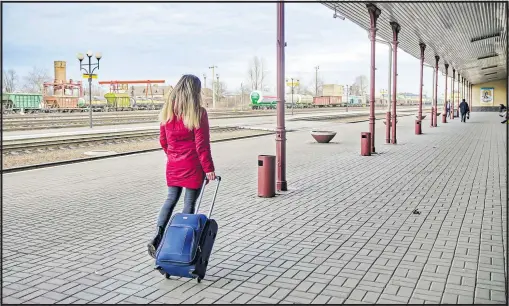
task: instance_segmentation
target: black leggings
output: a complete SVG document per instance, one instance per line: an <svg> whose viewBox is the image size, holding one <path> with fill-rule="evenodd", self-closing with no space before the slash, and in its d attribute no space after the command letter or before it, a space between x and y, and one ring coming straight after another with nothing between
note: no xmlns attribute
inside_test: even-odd
<svg viewBox="0 0 509 306"><path fill-rule="evenodd" d="M159 217L156 225L165 228L182 193L183 188L171 186L172 187L168 187L168 196L160 211ZM193 214L195 209L195 205L200 193L201 188L197 189L190 189L186 188L184 199L184 206L183 213L189 214Z"/></svg>

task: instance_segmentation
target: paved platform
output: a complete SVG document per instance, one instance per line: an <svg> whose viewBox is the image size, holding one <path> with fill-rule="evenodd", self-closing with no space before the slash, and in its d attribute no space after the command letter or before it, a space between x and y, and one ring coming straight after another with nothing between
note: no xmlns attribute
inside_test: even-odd
<svg viewBox="0 0 509 306"><path fill-rule="evenodd" d="M199 285L194 280L174 278L167 280L153 269L153 260L146 254L146 242L153 233L158 211L165 198L164 154L157 152L3 175L3 303L369 303L505 303L507 228L506 132L497 115L474 112L467 123L460 123L458 119L433 129L424 121L422 136L413 135L413 117L401 117L398 126L398 145L384 145L384 125L377 121L377 156L360 157L360 132L369 130L367 122L352 124L328 124L327 128L339 132L331 144L314 144L308 131L298 131L287 134L289 191L270 199L256 197L257 155L275 153L274 136L212 144L212 148L218 174L222 175L223 181L214 214L220 228L206 279Z"/></svg>

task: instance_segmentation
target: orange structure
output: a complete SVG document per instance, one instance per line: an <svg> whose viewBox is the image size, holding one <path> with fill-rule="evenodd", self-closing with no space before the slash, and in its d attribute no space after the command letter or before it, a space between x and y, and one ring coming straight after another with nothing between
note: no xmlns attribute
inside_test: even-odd
<svg viewBox="0 0 509 306"><path fill-rule="evenodd" d="M66 78L66 61L54 61L54 82L43 82L43 108L62 109L66 109L70 110L79 108L78 102L79 98L83 96L83 92L82 81L73 82L71 78L67 83Z"/></svg>
<svg viewBox="0 0 509 306"><path fill-rule="evenodd" d="M153 95L152 88L151 84L164 84L166 80L142 80L122 81L115 80L111 81L99 81L98 83L101 85L109 85L110 87L110 92L117 93L121 90L128 90L128 85L131 84L145 84L147 85L145 93L146 93L147 97L150 89L150 94Z"/></svg>

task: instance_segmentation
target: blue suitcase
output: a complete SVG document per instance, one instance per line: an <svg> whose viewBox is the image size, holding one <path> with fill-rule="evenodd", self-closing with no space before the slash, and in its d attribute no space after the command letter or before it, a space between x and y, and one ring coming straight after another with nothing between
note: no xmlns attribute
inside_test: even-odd
<svg viewBox="0 0 509 306"><path fill-rule="evenodd" d="M169 221L160 244L156 252L156 269L167 278L171 276L178 276L192 278L196 278L199 283L205 276L209 259L218 230L218 225L216 221L210 218L214 205L221 178L222 177L216 176L217 183L213 198L208 215L198 214L199 209L201 203L207 180L204 181L195 211L197 214L189 214L177 213Z"/></svg>

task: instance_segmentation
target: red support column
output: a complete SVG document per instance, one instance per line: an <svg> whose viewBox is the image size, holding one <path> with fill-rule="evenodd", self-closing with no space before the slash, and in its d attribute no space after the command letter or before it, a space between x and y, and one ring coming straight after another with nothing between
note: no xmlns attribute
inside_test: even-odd
<svg viewBox="0 0 509 306"><path fill-rule="evenodd" d="M284 23L284 2L278 2L277 5L277 94L278 98L277 103L277 117L276 140L276 151L277 173L276 187L278 191L287 191L286 170L286 141L285 118L285 54L284 50L285 46Z"/></svg>
<svg viewBox="0 0 509 306"><path fill-rule="evenodd" d="M391 27L393 32L393 68L392 99L392 121L391 119L392 127L392 135L391 144L397 144L396 130L397 112L396 114L397 96L397 58L398 36L401 28L399 24L395 22L390 22Z"/></svg>
<svg viewBox="0 0 509 306"><path fill-rule="evenodd" d="M472 85L469 81L468 83L469 89L468 88L469 96L469 108L471 112L472 110Z"/></svg>
<svg viewBox="0 0 509 306"><path fill-rule="evenodd" d="M420 62L421 60L420 72L420 81L419 100L419 104L418 117L419 123L422 129L422 105L423 85L423 75L424 67L425 51L426 45L423 43L419 44L421 53ZM418 134L419 134L423 133L421 129Z"/></svg>
<svg viewBox="0 0 509 306"><path fill-rule="evenodd" d="M457 113L457 117L459 117L459 108L461 92L461 84L460 77L461 79L459 72L458 73L458 90L457 105L457 109L456 107Z"/></svg>
<svg viewBox="0 0 509 306"><path fill-rule="evenodd" d="M439 65L438 67L440 57L437 54L435 57L436 61L435 78L435 92L434 105L432 109L432 117L433 127L437 127L437 115L435 115L439 112L437 111L438 105L438 83ZM434 109L434 114L433 112Z"/></svg>
<svg viewBox="0 0 509 306"><path fill-rule="evenodd" d="M462 76L461 81L461 96L459 102L460 104L463 98L464 100L464 79Z"/></svg>
<svg viewBox="0 0 509 306"><path fill-rule="evenodd" d="M369 128L371 136L371 152L375 154L375 68L375 60L376 40L375 42L377 27L376 29L377 20L381 13L381 10L377 8L374 4L370 3L366 5L370 16L370 23L369 36L371 43L371 61L370 84L370 107L369 124ZM388 122L385 123L388 124Z"/></svg>
<svg viewBox="0 0 509 306"><path fill-rule="evenodd" d="M444 106L442 116L442 123L447 123L447 92L448 70L449 64L446 63L444 66L445 66L445 87L444 102Z"/></svg>
<svg viewBox="0 0 509 306"><path fill-rule="evenodd" d="M454 93L455 74L455 69L453 67L453 77L451 81L451 99L450 108L451 106L450 114L450 118L451 120L454 119L454 100L456 96Z"/></svg>

